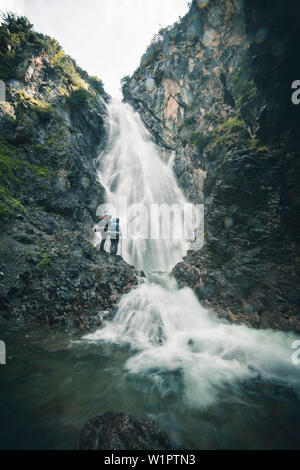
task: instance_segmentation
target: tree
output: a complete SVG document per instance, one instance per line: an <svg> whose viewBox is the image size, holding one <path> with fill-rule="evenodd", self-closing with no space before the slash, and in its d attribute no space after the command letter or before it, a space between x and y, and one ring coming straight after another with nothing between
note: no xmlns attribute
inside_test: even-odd
<svg viewBox="0 0 300 470"><path fill-rule="evenodd" d="M11 34L15 34L26 33L32 30L33 26L30 22L28 18L24 16L18 16L11 12L6 12L8 13L2 13L1 18L2 16L2 22L7 28Z"/></svg>

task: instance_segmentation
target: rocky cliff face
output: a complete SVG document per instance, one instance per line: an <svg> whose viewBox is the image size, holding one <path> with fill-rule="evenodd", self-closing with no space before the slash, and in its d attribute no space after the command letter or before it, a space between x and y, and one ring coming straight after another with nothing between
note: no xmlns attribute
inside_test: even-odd
<svg viewBox="0 0 300 470"><path fill-rule="evenodd" d="M222 316L232 321L242 321L257 327L270 327L300 331L299 302L299 239L297 229L297 214L300 198L297 181L299 177L299 108L291 103L291 85L300 75L297 47L299 36L297 21L299 17L299 5L295 0L282 1L194 0L187 15L172 27L161 30L142 58L140 66L132 77L123 78L123 95L140 113L146 125L161 145L176 151L174 170L186 195L192 202L205 203L205 247L199 251L192 251L172 271L180 284L191 286L205 305L211 306Z"/></svg>
<svg viewBox="0 0 300 470"><path fill-rule="evenodd" d="M106 136L105 124L107 96L100 80L82 71L70 57L66 56L56 41L34 32L27 19L8 16L0 28L0 77L6 85L6 100L0 104L0 313L7 319L34 318L54 324L73 327L89 328L99 326L103 316L112 311L120 295L129 289L136 281L135 271L120 259L114 260L105 255L99 256L93 247L93 227L96 220L96 209L103 201L103 187L96 181L93 160L105 144Z"/></svg>

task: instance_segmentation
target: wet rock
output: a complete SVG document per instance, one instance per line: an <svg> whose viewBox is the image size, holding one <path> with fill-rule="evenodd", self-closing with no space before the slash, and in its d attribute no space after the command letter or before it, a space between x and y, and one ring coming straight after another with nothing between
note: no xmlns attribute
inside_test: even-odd
<svg viewBox="0 0 300 470"><path fill-rule="evenodd" d="M154 421L140 418L120 412L111 411L100 415L86 422L80 434L75 447L76 450L170 450L175 448L172 444L167 434L161 430Z"/></svg>
<svg viewBox="0 0 300 470"><path fill-rule="evenodd" d="M293 0L268 2L253 1L233 2L229 0L202 2L192 1L188 14L172 27L162 32L154 49L151 45L144 55L139 68L123 82L123 98L140 112L142 119L159 144L176 152L173 167L179 183L189 201L196 203L205 203L205 219L204 224L205 246L199 251L190 251L181 263L174 268L173 273L180 286L191 286L202 303L230 321L246 323L256 327L271 327L300 332L299 299L300 269L300 251L298 222L300 165L298 156L300 108L291 103L291 84L299 74L299 65L295 59L299 42L298 8ZM154 89L145 89L145 78L154 77Z"/></svg>
<svg viewBox="0 0 300 470"><path fill-rule="evenodd" d="M133 267L124 262L121 257L112 257L108 254L99 254L82 233L65 230L65 220L60 219L60 230L52 235L42 231L37 244L29 245L13 239L10 235L12 220L6 227L8 232L0 234L0 254L1 266L3 277L0 284L0 296L2 300L0 307L0 314L6 318L15 320L37 319L41 322L65 328L88 330L99 327L102 323L103 315L98 313L105 311L112 314L120 297L136 285L138 281L138 277ZM32 228L39 219L39 214L32 211L31 218Z"/></svg>
<svg viewBox="0 0 300 470"><path fill-rule="evenodd" d="M49 38L28 30L29 26L24 25L24 35L13 42L19 50L10 55L3 48L4 62L11 64L11 75L6 79L6 70L0 69L6 84L6 103L0 103L0 133L1 157L5 163L0 173L0 269L3 275L0 281L0 315L13 321L34 320L63 328L87 330L100 327L104 314L100 312L112 313L120 297L137 283L136 272L120 258L100 255L94 247L94 228L97 207L104 202L104 189L98 181L94 166L94 160L105 146L107 136L105 123L107 116L106 103L109 99L100 82L90 77L68 57L72 77L67 70L53 64L56 51L63 57L63 52L55 42ZM1 25L2 30L11 27ZM3 36L8 37L6 29Z"/></svg>

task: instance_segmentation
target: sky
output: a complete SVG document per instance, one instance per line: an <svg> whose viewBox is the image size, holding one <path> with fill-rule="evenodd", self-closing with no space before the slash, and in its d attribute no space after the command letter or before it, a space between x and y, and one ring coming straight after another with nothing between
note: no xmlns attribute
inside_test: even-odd
<svg viewBox="0 0 300 470"><path fill-rule="evenodd" d="M180 16L184 16L188 10L188 0L0 0L0 11L10 11L27 16L34 25L34 29L57 39L67 54L74 58L80 67L87 71L91 75L97 75L104 83L105 89L112 97L121 97L120 80L123 76L132 74L138 66L141 58L152 38L160 28L174 23Z"/></svg>

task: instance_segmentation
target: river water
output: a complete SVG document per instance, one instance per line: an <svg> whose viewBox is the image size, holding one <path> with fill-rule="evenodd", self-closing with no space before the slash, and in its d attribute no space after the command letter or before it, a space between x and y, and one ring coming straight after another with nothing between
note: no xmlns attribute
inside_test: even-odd
<svg viewBox="0 0 300 470"><path fill-rule="evenodd" d="M0 411L1 415L0 448L68 449L73 447L80 428L87 419L109 410L115 410L155 419L179 446L189 449L299 448L300 400L300 367L292 362L292 344L298 338L294 334L264 330L258 330L222 322L214 314L201 306L190 288L180 289L168 273L183 256L189 245L188 239L147 239L128 235L119 246L122 256L131 264L144 271L146 276L136 288L122 298L115 317L102 328L83 337L33 325L13 326L1 322L0 337L7 344L7 364L0 367ZM98 158L98 176L106 189L107 203L116 207L123 226L130 223L128 212L120 208L120 199L127 198L129 208L134 208L141 202L149 211L152 204L186 204L185 198L177 184L170 163L160 158L159 150L144 127L140 118L128 105L113 101L109 106L110 136L107 153ZM186 219L192 224L193 217L190 213Z"/></svg>

